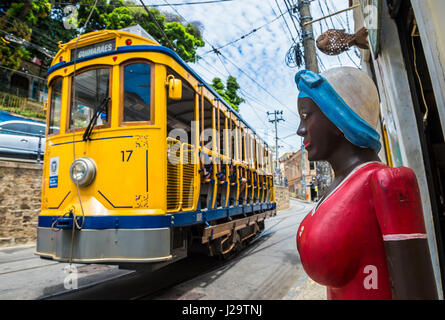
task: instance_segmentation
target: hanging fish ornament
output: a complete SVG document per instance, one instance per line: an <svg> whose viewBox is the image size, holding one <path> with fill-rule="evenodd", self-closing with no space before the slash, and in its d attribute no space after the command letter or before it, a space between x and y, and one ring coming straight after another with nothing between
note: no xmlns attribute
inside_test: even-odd
<svg viewBox="0 0 445 320"><path fill-rule="evenodd" d="M355 46L361 49L369 49L369 46L367 38L368 34L367 28L363 27L354 34L347 34L344 29L340 30L334 29L330 29L323 33L317 38L316 43L319 50L328 55L337 55L348 50L353 46Z"/></svg>

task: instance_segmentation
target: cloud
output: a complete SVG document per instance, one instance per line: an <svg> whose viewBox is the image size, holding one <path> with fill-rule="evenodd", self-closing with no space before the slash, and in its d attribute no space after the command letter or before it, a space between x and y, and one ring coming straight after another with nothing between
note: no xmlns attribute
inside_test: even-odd
<svg viewBox="0 0 445 320"><path fill-rule="evenodd" d="M293 79L297 70L287 67L285 63L285 56L291 45L289 32L282 17L232 45L221 49L221 53L245 72L247 76L222 57L218 58L214 53L207 53L213 46L218 47L237 39L249 32L275 19L280 12L274 0L237 0L228 2L183 6L176 7L177 11L188 21L200 21L204 27L204 38L206 46L198 50L198 54L203 56L205 60L189 65L209 83L215 77L220 77L224 83L229 73L236 77L249 103L240 104L241 115L256 131L259 135L266 139L269 145L275 145L274 125L268 122L266 111L283 110L283 116L286 121L279 123L278 132L279 137L284 137L296 132L299 124L299 119L297 109L297 89ZM331 12L346 8L348 1L342 0L320 0L311 2L311 9L314 19L323 16L321 10L328 15L328 6ZM352 13L348 12L348 20L345 13L322 22L313 24L315 38L323 31L327 30L326 25L339 29L346 26L347 22L353 27ZM329 68L340 65L354 65L353 60L358 64L359 60L351 49L348 56L344 53L338 57L329 57L319 51L319 56L325 68ZM300 146L300 137L296 136L281 140L280 154L290 151L296 151ZM284 16L294 37L298 36L287 12ZM286 7L283 0L277 0L283 13ZM166 0L155 0L148 4L165 4ZM161 7L165 11L177 13L169 7ZM175 0L175 2L188 2L185 0ZM250 79L255 79L260 86ZM173 4L173 0L167 0Z"/></svg>

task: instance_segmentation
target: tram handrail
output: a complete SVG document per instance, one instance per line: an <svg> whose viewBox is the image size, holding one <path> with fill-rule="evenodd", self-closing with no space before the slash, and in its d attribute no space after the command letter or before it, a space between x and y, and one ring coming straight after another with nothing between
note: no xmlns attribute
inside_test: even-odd
<svg viewBox="0 0 445 320"><path fill-rule="evenodd" d="M196 209L199 189L195 187L198 170L197 166L198 166L196 149L192 144L182 143L178 140L167 136L167 148L178 144L179 149L168 150L167 158L167 212L191 211ZM179 150L179 157L176 153L175 158L171 158L170 153L172 151L177 153ZM176 168L168 166L178 166ZM194 167L191 172L190 167ZM169 181L171 189L169 191ZM173 204L175 204L175 208L171 206ZM170 207L169 209L169 199L170 199ZM186 152L190 152L190 154L186 154ZM184 184L189 183L188 186ZM187 199L184 197L188 195ZM173 162L172 160L177 160Z"/></svg>

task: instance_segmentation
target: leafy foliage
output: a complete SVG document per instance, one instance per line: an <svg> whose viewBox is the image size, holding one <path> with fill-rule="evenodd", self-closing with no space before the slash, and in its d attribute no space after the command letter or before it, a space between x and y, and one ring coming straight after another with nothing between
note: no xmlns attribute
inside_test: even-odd
<svg viewBox="0 0 445 320"><path fill-rule="evenodd" d="M182 59L187 62L194 62L197 60L196 49L205 45L202 39L201 33L197 27L188 23L185 25L181 23L181 18L171 14L165 15L158 10L151 8L149 10L156 20L155 23L143 7L134 7L132 1L114 0L109 1L105 0L100 0L92 15L87 27L86 32L105 29L119 29L138 24L157 40L162 46L168 46L171 42L175 50ZM80 6L79 13L79 21L83 26L92 7L93 6ZM157 26L157 23L161 28L169 39L167 40ZM80 1L85 3L89 1Z"/></svg>
<svg viewBox="0 0 445 320"><path fill-rule="evenodd" d="M229 76L226 83L226 86L223 84L220 78L214 78L211 85L219 95L223 98L239 113L239 105L245 101L244 99L238 96L237 91L240 87L235 77Z"/></svg>
<svg viewBox="0 0 445 320"><path fill-rule="evenodd" d="M139 24L162 45L168 46L169 42L158 28L156 24L147 13L143 7L135 7L133 1L115 0L99 0L85 29L83 27L92 9L93 0L86 0L65 2L62 4L58 4L51 0L28 0L24 1L2 1L0 8L0 29L14 35L19 39L23 39L53 52L57 52L59 40L64 43L76 37L79 32L88 32L107 29L119 29L134 25ZM172 14L167 14L168 18L157 9L149 9L159 25L169 39L178 55L187 62L195 62L197 58L196 49L205 45L198 27L189 23L185 24L181 23L181 18ZM19 68L22 59L30 59L32 55L36 56L48 66L52 60L34 48L26 47L19 43L8 41L0 33L0 64L15 70ZM72 3L77 9L77 29L66 29L62 21L67 18L64 9L68 3Z"/></svg>
<svg viewBox="0 0 445 320"><path fill-rule="evenodd" d="M5 31L7 33L15 35L17 39L23 39L27 41L31 41L32 28L38 21L45 18L49 15L51 6L49 0L43 1L33 1L9 2L8 10L2 6L0 10L1 14L0 18L0 29ZM14 41L8 40L2 35L0 39L0 64L12 69L18 69L23 58L24 59L30 59L30 52L20 44Z"/></svg>

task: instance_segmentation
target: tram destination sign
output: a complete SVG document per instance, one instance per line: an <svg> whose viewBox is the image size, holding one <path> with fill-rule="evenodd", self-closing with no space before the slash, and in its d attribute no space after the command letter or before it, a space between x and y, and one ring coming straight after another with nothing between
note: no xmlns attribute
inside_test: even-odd
<svg viewBox="0 0 445 320"><path fill-rule="evenodd" d="M71 60L75 60L90 56L107 52L112 51L115 49L115 42L116 44L115 38L111 40L94 44L85 46L83 47L71 50Z"/></svg>

